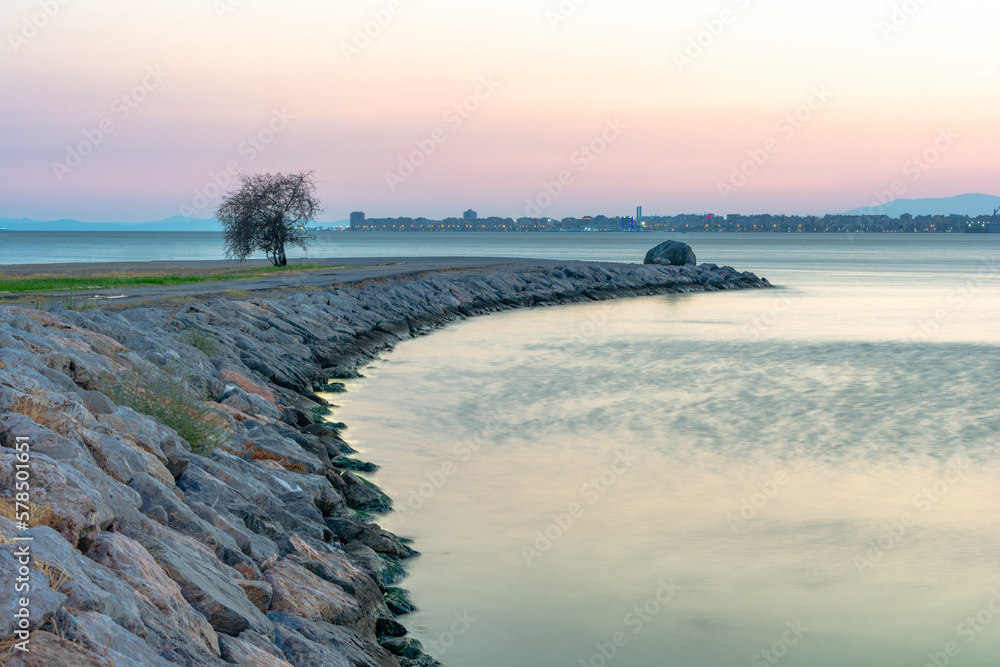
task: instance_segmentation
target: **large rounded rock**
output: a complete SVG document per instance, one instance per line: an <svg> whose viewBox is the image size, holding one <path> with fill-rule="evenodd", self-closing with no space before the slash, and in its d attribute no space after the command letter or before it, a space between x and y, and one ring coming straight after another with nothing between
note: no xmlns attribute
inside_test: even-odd
<svg viewBox="0 0 1000 667"><path fill-rule="evenodd" d="M649 251L645 257L644 264L655 264L681 266L689 264L693 265L697 264L696 256L691 247L685 243L674 241L667 241L657 246Z"/></svg>

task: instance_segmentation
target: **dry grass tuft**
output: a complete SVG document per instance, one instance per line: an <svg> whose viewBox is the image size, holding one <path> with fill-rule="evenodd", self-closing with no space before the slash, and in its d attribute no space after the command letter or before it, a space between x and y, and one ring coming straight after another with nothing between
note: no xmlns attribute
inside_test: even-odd
<svg viewBox="0 0 1000 667"><path fill-rule="evenodd" d="M73 580L67 571L58 565L41 561L36 561L36 568L47 577L51 589L64 594L68 594L72 591L72 587L68 586Z"/></svg>
<svg viewBox="0 0 1000 667"><path fill-rule="evenodd" d="M11 639L0 641L0 664L5 664L14 657L14 648L18 638L11 638Z"/></svg>
<svg viewBox="0 0 1000 667"><path fill-rule="evenodd" d="M59 530L56 516L52 506L38 505L32 502L28 502L29 521L28 522L29 527L46 526ZM16 501L12 498L4 497L0 497L0 516L16 521L17 508Z"/></svg>
<svg viewBox="0 0 1000 667"><path fill-rule="evenodd" d="M69 429L69 425L66 419L57 415L57 411L45 400L43 391L37 387L29 394L23 395L17 399L11 407L9 411L27 416L40 426L46 427L65 435Z"/></svg>

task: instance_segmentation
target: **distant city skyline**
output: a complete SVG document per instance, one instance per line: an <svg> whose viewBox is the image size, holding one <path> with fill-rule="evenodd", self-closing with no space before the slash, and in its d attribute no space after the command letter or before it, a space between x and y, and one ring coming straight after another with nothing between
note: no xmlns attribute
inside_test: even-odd
<svg viewBox="0 0 1000 667"><path fill-rule="evenodd" d="M0 99L0 215L13 218L138 221L177 215L207 218L237 172L315 169L322 199L329 211L376 210L385 215L450 216L476 201L476 209L513 217L532 211L555 218L593 212L632 211L640 200L646 211L817 214L849 210L896 198L943 197L965 192L997 192L995 157L1000 150L1000 128L994 118L1000 90L991 85L1000 62L994 32L1000 5L982 0L942 3L845 0L832 6L786 0L570 2L516 0L486 5L451 0L271 3L189 0L149 7L119 0L62 1L6 0L0 8L0 83L8 93Z"/></svg>

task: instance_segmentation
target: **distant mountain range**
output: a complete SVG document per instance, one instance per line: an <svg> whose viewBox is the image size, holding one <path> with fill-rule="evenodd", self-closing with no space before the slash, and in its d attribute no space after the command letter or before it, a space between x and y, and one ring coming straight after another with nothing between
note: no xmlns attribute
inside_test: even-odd
<svg viewBox="0 0 1000 667"><path fill-rule="evenodd" d="M185 232L220 232L220 224L214 220L194 220L179 216L175 216L156 222L124 223L93 223L70 220L50 221L46 222L28 219L10 219L0 218L0 227L4 227L9 231L162 231Z"/></svg>
<svg viewBox="0 0 1000 667"><path fill-rule="evenodd" d="M984 215L991 215L995 209L1000 208L1000 196L995 196L983 194L965 194L947 198L899 199L890 202L880 207L871 207L861 208L846 212L844 215L887 215L893 218L897 218L903 214L909 214L914 216L927 215L966 215L972 217Z"/></svg>
<svg viewBox="0 0 1000 667"><path fill-rule="evenodd" d="M218 232L222 230L217 220L207 220L191 219L180 216L174 216L155 222L123 223L94 223L71 220L41 221L26 219L12 219L0 218L0 227L10 231L146 231L169 232ZM344 220L335 222L318 222L311 225L321 227L334 227L346 225L350 221Z"/></svg>

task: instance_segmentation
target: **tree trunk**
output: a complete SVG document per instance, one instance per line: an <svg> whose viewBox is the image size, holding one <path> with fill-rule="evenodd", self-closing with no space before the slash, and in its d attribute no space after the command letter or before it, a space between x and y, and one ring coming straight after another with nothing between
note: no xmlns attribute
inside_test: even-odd
<svg viewBox="0 0 1000 667"><path fill-rule="evenodd" d="M284 248L282 246L279 250L279 266L287 266L288 263Z"/></svg>

